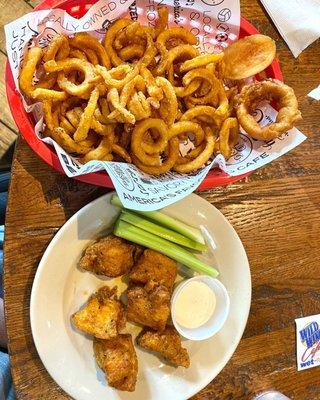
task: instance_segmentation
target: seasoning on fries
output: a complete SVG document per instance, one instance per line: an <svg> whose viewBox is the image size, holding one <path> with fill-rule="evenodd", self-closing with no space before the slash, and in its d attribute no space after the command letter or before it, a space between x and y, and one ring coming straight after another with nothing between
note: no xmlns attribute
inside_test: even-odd
<svg viewBox="0 0 320 400"><path fill-rule="evenodd" d="M238 140L240 125L252 138L264 140L277 137L291 128L301 117L294 91L280 81L268 80L246 84L243 79L262 72L274 60L276 49L274 41L263 35L254 35L237 41L227 48L224 54L200 54L196 47L196 37L184 27L168 28L168 10L160 7L158 20L154 28L145 26L127 19L119 19L110 26L102 43L87 33L77 33L72 37L57 34L45 50L34 46L27 52L19 78L21 92L32 101L42 102L45 122L44 135L51 137L67 152L78 157L81 162L85 163L91 160L118 161L133 163L141 170L152 175L161 175L171 170L183 173L191 173L200 169L216 154L220 153L227 159L232 155L232 151ZM278 100L280 111L275 123L262 129L253 117L254 106L261 100ZM187 141L190 145L188 153L181 155L180 144ZM35 76L38 83L32 83Z"/></svg>

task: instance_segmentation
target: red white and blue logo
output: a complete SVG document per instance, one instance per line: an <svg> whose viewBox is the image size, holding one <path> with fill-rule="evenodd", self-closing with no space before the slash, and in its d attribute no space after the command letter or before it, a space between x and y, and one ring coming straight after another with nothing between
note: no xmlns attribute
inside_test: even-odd
<svg viewBox="0 0 320 400"><path fill-rule="evenodd" d="M300 342L303 346L298 357L298 370L302 369L309 368L313 366L319 365L320 361L320 330L318 322L313 321L306 324L303 328L299 330L299 336Z"/></svg>

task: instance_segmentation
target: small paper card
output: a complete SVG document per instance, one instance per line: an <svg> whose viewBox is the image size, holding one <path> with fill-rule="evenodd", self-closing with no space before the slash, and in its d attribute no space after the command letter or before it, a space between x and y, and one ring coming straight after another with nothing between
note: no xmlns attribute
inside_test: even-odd
<svg viewBox="0 0 320 400"><path fill-rule="evenodd" d="M298 371L304 370L310 368L315 367L320 365L320 314L314 315L297 319L295 320L296 324L296 335L297 357L297 367Z"/></svg>

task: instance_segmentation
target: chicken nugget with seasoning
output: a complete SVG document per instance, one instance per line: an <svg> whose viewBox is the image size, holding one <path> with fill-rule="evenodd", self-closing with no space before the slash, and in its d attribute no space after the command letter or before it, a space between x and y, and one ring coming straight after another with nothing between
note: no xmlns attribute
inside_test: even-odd
<svg viewBox="0 0 320 400"><path fill-rule="evenodd" d="M137 379L138 367L138 362L135 350L133 344L131 334L121 334L114 338L107 340L95 339L93 344L94 352L98 365L105 373L109 385L119 390L134 392Z"/></svg>
<svg viewBox="0 0 320 400"><path fill-rule="evenodd" d="M80 267L95 274L102 275L109 277L117 277L129 272L134 265L136 246L127 242L123 239L110 235L101 239L100 239L87 247L83 256L80 261Z"/></svg>
<svg viewBox="0 0 320 400"><path fill-rule="evenodd" d="M108 286L104 286L90 297L85 307L73 314L71 320L76 327L83 332L94 336L98 338L105 339L116 337L118 334L125 326L126 321L123 307L117 296L117 287L109 288Z"/></svg>
<svg viewBox="0 0 320 400"><path fill-rule="evenodd" d="M160 331L164 330L170 314L170 291L164 286L152 281L144 286L138 285L130 286L127 290L127 299L128 299L126 312L128 320Z"/></svg>
<svg viewBox="0 0 320 400"><path fill-rule="evenodd" d="M138 345L145 349L150 350L157 353L165 359L175 366L181 366L187 368L190 366L190 361L188 353L186 349L182 347L181 342L181 338L179 334L174 327L167 326L164 331L160 332L156 332L151 330L145 330L138 336L137 341Z"/></svg>
<svg viewBox="0 0 320 400"><path fill-rule="evenodd" d="M139 258L135 264L129 275L130 279L137 282L146 283L153 281L165 286L171 291L177 275L177 262L162 254L156 251L146 249L143 253Z"/></svg>

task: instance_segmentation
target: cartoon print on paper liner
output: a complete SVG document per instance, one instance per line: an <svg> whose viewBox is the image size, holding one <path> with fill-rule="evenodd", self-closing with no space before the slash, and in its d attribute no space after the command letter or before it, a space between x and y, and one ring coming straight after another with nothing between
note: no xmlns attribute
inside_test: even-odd
<svg viewBox="0 0 320 400"><path fill-rule="evenodd" d="M205 4L211 6L217 6L224 2L224 0L200 0Z"/></svg>
<svg viewBox="0 0 320 400"><path fill-rule="evenodd" d="M121 167L115 163L110 163L109 168L109 175L111 171L112 173L112 177L118 181L123 188L129 191L134 191L135 187L135 184L130 173L130 169L125 166L121 166Z"/></svg>
<svg viewBox="0 0 320 400"><path fill-rule="evenodd" d="M236 165L246 160L251 154L253 149L253 145L254 139L240 132L239 139L237 145L233 148L231 157L227 160L226 165ZM253 115L258 123L262 121L264 117L264 112L258 108L254 110Z"/></svg>
<svg viewBox="0 0 320 400"><path fill-rule="evenodd" d="M221 22L226 22L230 19L232 14L230 9L228 8L223 8L223 9L219 11L218 16L218 20Z"/></svg>
<svg viewBox="0 0 320 400"><path fill-rule="evenodd" d="M231 157L230 157L226 163L226 165L236 165L243 162L244 161L251 155L253 148L253 142L251 138L246 135L242 133L240 133L239 138L237 145L233 148Z"/></svg>

